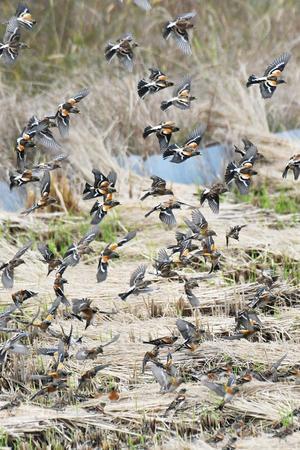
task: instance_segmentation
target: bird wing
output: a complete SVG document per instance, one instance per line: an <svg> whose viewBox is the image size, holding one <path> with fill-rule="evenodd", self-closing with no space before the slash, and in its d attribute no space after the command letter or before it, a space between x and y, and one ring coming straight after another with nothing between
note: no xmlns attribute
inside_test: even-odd
<svg viewBox="0 0 300 450"><path fill-rule="evenodd" d="M196 327L191 323L182 319L177 319L176 324L177 327L179 331L184 339L190 339L193 335L195 333Z"/></svg>
<svg viewBox="0 0 300 450"><path fill-rule="evenodd" d="M138 284L138 283L142 281L145 275L146 270L147 266L144 264L140 264L131 275L130 280L130 285L131 287Z"/></svg>
<svg viewBox="0 0 300 450"><path fill-rule="evenodd" d="M273 75L280 76L289 60L291 58L291 54L287 52L281 55L272 62L267 68L264 73L264 76L271 76Z"/></svg>
<svg viewBox="0 0 300 450"><path fill-rule="evenodd" d="M51 182L50 173L49 171L45 171L43 177L41 181L41 194L42 196L47 193L48 195L50 192Z"/></svg>
<svg viewBox="0 0 300 450"><path fill-rule="evenodd" d="M176 219L173 213L172 209L168 208L166 210L162 211L160 211L159 216L159 218L161 221L169 226L175 226L176 224Z"/></svg>
<svg viewBox="0 0 300 450"><path fill-rule="evenodd" d="M32 246L33 242L34 241L30 241L19 250L18 251L15 255L12 260L14 260L18 259Z"/></svg>
<svg viewBox="0 0 300 450"><path fill-rule="evenodd" d="M38 245L38 249L41 254L44 258L46 262L48 262L53 259L54 255L54 254L50 249L48 245L41 243L39 244Z"/></svg>
<svg viewBox="0 0 300 450"><path fill-rule="evenodd" d="M187 146L194 143L198 145L197 146L199 145L203 137L204 133L206 129L206 126L202 124L200 124L197 128L193 130L191 134L189 135L184 145Z"/></svg>
<svg viewBox="0 0 300 450"><path fill-rule="evenodd" d="M133 232L129 232L122 240L118 242L117 246L119 247L123 246L123 245L131 240L135 237L137 233L136 231L131 231Z"/></svg>

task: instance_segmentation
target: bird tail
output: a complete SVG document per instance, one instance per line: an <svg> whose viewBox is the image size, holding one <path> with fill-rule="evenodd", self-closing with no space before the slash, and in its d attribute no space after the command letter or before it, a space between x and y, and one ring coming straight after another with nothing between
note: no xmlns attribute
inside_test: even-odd
<svg viewBox="0 0 300 450"><path fill-rule="evenodd" d="M129 291L121 293L118 295L123 301L125 301L129 295L130 295L132 291L130 289Z"/></svg>
<svg viewBox="0 0 300 450"><path fill-rule="evenodd" d="M36 205L34 205L31 207L27 209L22 212L21 213L21 214L26 216L37 209L38 207L38 205L34 204Z"/></svg>
<svg viewBox="0 0 300 450"><path fill-rule="evenodd" d="M116 53L116 49L115 49L113 44L110 43L106 45L105 52L105 57L108 62L110 62L112 60Z"/></svg>
<svg viewBox="0 0 300 450"><path fill-rule="evenodd" d="M168 109L172 104L172 101L164 101L162 102L160 107L162 111L164 111Z"/></svg>
<svg viewBox="0 0 300 450"><path fill-rule="evenodd" d="M149 195L150 197L150 192L148 191L139 199L142 201L148 197Z"/></svg>
<svg viewBox="0 0 300 450"><path fill-rule="evenodd" d="M289 171L289 166L286 166L286 167L283 172L282 175L283 178L286 178L287 177L288 169Z"/></svg>
<svg viewBox="0 0 300 450"><path fill-rule="evenodd" d="M146 138L152 133L154 133L155 129L154 131L153 128L151 126L147 126L144 130L143 135L144 140Z"/></svg>
<svg viewBox="0 0 300 450"><path fill-rule="evenodd" d="M172 147L168 147L163 153L163 159L165 159L170 156L174 155L175 153L174 149Z"/></svg>
<svg viewBox="0 0 300 450"><path fill-rule="evenodd" d="M83 191L83 195L89 193L91 190L92 186L88 183L86 181L85 187Z"/></svg>
<svg viewBox="0 0 300 450"><path fill-rule="evenodd" d="M247 88L251 86L253 84L255 84L259 82L258 80L257 82L257 77L253 74L251 75L250 75L246 84L246 86Z"/></svg>
<svg viewBox="0 0 300 450"><path fill-rule="evenodd" d="M140 98L144 98L149 92L149 87L147 82L143 79L139 81L137 86L138 90L138 94Z"/></svg>
<svg viewBox="0 0 300 450"><path fill-rule="evenodd" d="M235 171L237 167L235 163L234 162L230 162L227 167L226 169L225 176L225 180L226 184L228 184L234 179Z"/></svg>

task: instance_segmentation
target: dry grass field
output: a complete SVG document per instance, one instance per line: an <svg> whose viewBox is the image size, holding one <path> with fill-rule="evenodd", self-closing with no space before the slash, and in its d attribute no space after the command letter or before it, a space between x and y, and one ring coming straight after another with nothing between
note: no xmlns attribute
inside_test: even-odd
<svg viewBox="0 0 300 450"><path fill-rule="evenodd" d="M300 210L299 181L282 180L282 171L291 155L300 153L300 141L280 136L277 132L300 128L299 117L299 23L300 5L298 0L222 0L184 0L152 0L153 9L146 14L131 1L105 0L44 0L28 3L37 21L35 30L24 34L29 47L12 67L1 66L0 83L1 181L7 182L7 173L16 163L14 148L16 138L33 113L39 117L54 112L58 104L84 87L90 88L90 94L80 105L81 114L72 120L69 138L61 143L68 160L63 169L52 173L52 193L58 200L57 207L25 217L16 212L0 211L0 262L8 261L29 238L34 243L24 257L26 263L17 268L12 292L0 287L0 338L1 346L20 329L30 334L22 341L29 351L26 355L8 352L3 361L0 353L0 448L27 449L190 449L274 449L287 450L300 448ZM231 192L223 195L219 215L214 215L207 206L200 209L217 234L215 241L221 253L221 270L208 274L211 265L203 260L195 267L176 267L180 277L200 278L194 292L201 306L192 310L185 294L183 281L155 277L153 266L158 250L175 243L175 230L185 230L184 219L192 215L190 206L175 211L178 227L170 231L160 222L156 213L145 219L144 214L161 200L151 197L143 202L138 199L151 181L132 172L127 155L138 154L145 158L158 151L154 138L142 139L144 126L162 121L161 101L165 99L164 91L144 100L139 99L136 90L137 83L151 66L158 66L177 82L186 74L192 75L192 90L197 99L189 111L171 110L166 117L180 125L179 141L200 122L207 126L204 144L219 143L228 148L223 166L245 135L256 144L264 159L256 165L258 173L247 197ZM121 203L100 223L100 236L90 245L95 252L84 256L78 265L67 269L66 299L89 298L98 309L114 314L97 313L93 324L88 327L70 314L70 308L61 305L48 330L44 332L31 324L47 318L49 308L55 299L53 288L54 274L48 275L37 248L39 242L47 242L61 257L72 242L77 242L90 227L89 209L92 203L81 201L84 183L91 180L93 167L106 173L113 168L118 174L116 199ZM264 269L273 269L279 277L272 288L274 303L259 310L261 329L248 339L226 340L235 333L235 316L253 300L260 285L259 276ZM179 336L176 345L159 351L159 362L167 364L169 350L182 382L176 391L163 394L148 365L142 373L142 363L145 353L151 350L143 341L173 334ZM40 348L57 348L61 329L68 333L72 327L74 340L62 364L68 374L65 389L47 396L31 398L43 385L30 377L49 373L56 356L39 355ZM263 72L267 64L285 50L293 54L285 73L287 84L279 87L271 101L264 101L255 87L246 90L245 83L249 74ZM162 24L171 17L193 9L197 11L192 38L193 53L187 60L173 47L166 44L160 35ZM130 30L139 44L133 73L127 73L115 65L107 65L103 54L104 44ZM110 262L108 280L97 284L96 274L99 255L108 243L115 242L134 229L137 237L120 249L120 258ZM123 303L117 295L129 288L130 273L141 263L148 265L147 279L154 279L154 290L148 294L131 296ZM221 384L226 382L231 372L240 383L238 393L221 409L221 398L205 386L206 377ZM179 317L203 329L200 345L192 351L184 347L174 351L184 342L175 325ZM5 329L3 315L12 303L11 293L26 288L38 293L13 313L7 327L16 332ZM173 183L172 188L177 199L199 208L199 186ZM118 340L107 347L93 360L76 360L77 350L105 344L119 334ZM78 387L80 376L100 363L106 366L85 387ZM225 242L226 229L237 224L246 224L238 241L231 240L228 249ZM29 155L29 164L50 159L54 154L39 147ZM176 410L166 411L181 389L186 389L185 400ZM12 1L4 0L0 6L2 22L13 13ZM40 188L31 184L26 189L26 205L30 207ZM272 365L286 354L275 376ZM243 375L248 369L253 377L244 383Z"/></svg>

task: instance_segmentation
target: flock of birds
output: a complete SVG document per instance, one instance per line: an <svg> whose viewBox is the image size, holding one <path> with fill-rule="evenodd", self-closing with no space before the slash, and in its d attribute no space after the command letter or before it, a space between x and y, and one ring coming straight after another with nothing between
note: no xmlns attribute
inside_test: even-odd
<svg viewBox="0 0 300 450"><path fill-rule="evenodd" d="M52 357L47 373L32 374L30 381L37 388L30 400L69 388L68 379L71 374L64 366L69 357L81 361L97 359L103 352L104 347L117 341L119 335L114 336L109 342L90 348L83 345L84 336L78 337L73 336L73 324L67 334L61 326L61 332L54 331L51 326L54 322L58 312L64 321L76 319L85 323L85 329L92 325L97 314L114 315L116 311L101 311L87 298L68 300L64 291L67 271L78 264L83 256L93 251L90 244L101 235L99 225L110 210L120 204L116 199L117 173L112 170L106 175L97 169L93 169L93 184L86 182L83 193L83 201L95 200L91 210L91 228L78 242L71 245L63 256L54 254L46 243L39 243L38 249L47 268L47 277L55 271L53 287L55 297L46 315L40 315L40 310L29 320L23 310L24 303L39 293L24 288L12 294L12 303L0 316L2 337L12 332L17 332L10 338L5 340L0 350L0 364L9 365L11 354L29 355L30 351L29 345L42 334L57 338L57 346L37 349L37 354ZM141 201L169 195L167 200L157 204L146 213L145 218L157 212L160 221L169 228L176 226L175 210L185 207L192 208L191 217L184 220L187 229L175 233L175 241L165 249L160 249L154 262L154 273L147 273L147 265L140 264L130 276L128 291L118 293L121 300L126 301L130 296L150 293L159 279L183 283L187 301L194 312L201 307L201 302L193 292L201 278L211 277L214 272L221 269L221 253L214 240L215 232L209 225L200 209L175 199L173 192L164 179L153 175L151 186L142 194ZM57 128L61 137L67 139L72 115L79 113L78 105L89 93L88 88L82 91L58 105L54 114L40 119L33 115L16 140L17 169L9 174L11 189L33 182L40 182L41 190L40 198L21 214L27 215L58 201L51 194L51 172L60 169L62 164L67 162L67 156L60 153L62 146L54 137L53 130ZM176 322L178 333L143 342L154 347L143 357L142 372L149 366L163 393L175 391L184 380L181 370L173 362L171 353L186 349L193 351L208 337L208 333L197 324L178 318ZM219 182L204 190L199 197L201 206L207 202L213 213L219 214L220 198L234 182L242 195L247 194L250 188L252 177L258 173L253 168L261 156L254 144L245 138L243 142L244 148L234 148L240 158L228 164L223 183ZM263 270L258 280L260 284L254 297L245 309L237 313L234 332L222 333L221 338L231 340L252 338L261 330L262 324L258 312L276 301L274 290L278 276L269 270ZM171 143L172 135L180 130L172 121L162 121L159 125L145 127L143 136L146 140L152 133L156 135L163 158L170 158L171 163L181 164L188 159L200 155L200 145L206 128L201 123L180 143ZM253 379L277 381L278 375L277 371L285 355L264 373L251 370L235 374L230 370L221 384L212 373L201 379L202 383L222 398L220 409L239 391L239 385ZM0 55L5 64L14 62L24 44L20 42L22 28L31 30L35 23L27 6L21 4L13 17L9 19L0 49ZM196 17L196 12L189 12L169 21L163 28L163 38L174 42L185 56L192 53L189 31L193 26L192 19ZM285 52L269 65L262 77L250 75L247 86L259 83L261 94L265 99L271 97L279 84L284 82L281 75L291 55ZM114 42L109 42L105 49L105 57L109 63L116 59L128 70L132 70L136 43L130 33ZM111 260L120 257L119 249L135 238L136 232L132 231L118 241L109 243L100 253L96 276L97 283L103 283L107 278ZM148 79L140 80L137 87L138 96L143 99L175 84L158 68L151 68ZM186 110L196 98L191 95L192 78L185 78L175 88L171 98L161 103L161 110L165 111L172 107ZM12 289L14 285L14 274L17 267L26 262L23 257L33 243L28 241L11 259L0 266L3 288ZM37 145L59 154L54 159L29 166L27 154L33 150ZM77 393L107 365L98 364L91 369L82 373L78 380ZM180 270L188 267L197 270L206 262L210 262L210 270L204 277L188 277ZM300 173L300 154L291 158L283 172L284 178L291 169L296 181ZM181 389L175 399L167 409L166 414L179 409L185 401L185 389ZM226 234L226 246L233 239L238 240L240 231L247 225L232 225ZM148 11L152 5L147 0L134 0L137 5ZM160 360L160 352L163 347L169 348L167 362ZM109 398L114 401L120 395L113 390ZM16 406L15 400L0 409ZM18 329L9 327L10 321L18 325ZM178 344L179 334L183 341Z"/></svg>

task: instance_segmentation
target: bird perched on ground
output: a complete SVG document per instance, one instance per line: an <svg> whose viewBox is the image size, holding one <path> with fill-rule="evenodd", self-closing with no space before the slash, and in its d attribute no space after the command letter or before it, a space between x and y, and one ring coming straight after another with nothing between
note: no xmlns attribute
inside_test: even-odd
<svg viewBox="0 0 300 450"><path fill-rule="evenodd" d="M58 128L60 133L63 138L67 138L69 134L70 118L71 114L79 114L80 112L79 107L78 109L77 104L89 94L89 90L86 88L81 91L58 106L56 114L52 116L47 116L46 119L50 120L54 120Z"/></svg>
<svg viewBox="0 0 300 450"><path fill-rule="evenodd" d="M152 291L153 290L149 287L152 282L151 280L144 280L144 279L146 272L147 266L143 264L140 264L134 271L131 275L130 280L130 287L128 291L119 294L119 297L124 301L126 300L128 296L132 295L136 295L137 296L141 294L147 293Z"/></svg>
<svg viewBox="0 0 300 450"><path fill-rule="evenodd" d="M191 20L196 16L196 12L193 11L188 13L181 15L170 21L165 24L163 31L163 36L167 41L171 37L175 42L177 46L183 53L190 56L192 52L190 42L188 31L190 29L194 26Z"/></svg>
<svg viewBox="0 0 300 450"><path fill-rule="evenodd" d="M203 137L206 127L201 125L195 129L189 136L183 145L173 144L166 149L163 154L163 159L165 159L172 155L170 162L177 163L181 163L192 157L200 155L199 146Z"/></svg>
<svg viewBox="0 0 300 450"><path fill-rule="evenodd" d="M109 342L99 345L99 346L88 349L85 347L83 347L79 350L78 351L75 356L77 360L79 360L96 359L98 355L103 353L103 348L109 345L110 345L118 340L120 336L120 334L116 334Z"/></svg>
<svg viewBox="0 0 300 450"><path fill-rule="evenodd" d="M134 48L138 46L138 45L134 40L132 35L129 33L122 37L117 40L115 44L110 42L106 45L105 50L105 56L106 60L110 63L115 57L117 57L125 69L131 72L133 70Z"/></svg>
<svg viewBox="0 0 300 450"><path fill-rule="evenodd" d="M193 324L185 320L181 319L177 319L176 324L177 327L184 340L184 343L180 345L177 349L178 350L182 348L183 347L185 347L193 351L194 350L198 347L199 343L202 341L205 334L205 331L201 329Z"/></svg>
<svg viewBox="0 0 300 450"><path fill-rule="evenodd" d="M204 189L201 194L200 197L200 204L203 205L205 201L207 201L210 208L215 214L219 214L219 199L220 195L228 191L227 187L224 184L220 183L215 183L209 188Z"/></svg>
<svg viewBox="0 0 300 450"><path fill-rule="evenodd" d="M300 154L296 155L293 155L288 162L288 163L283 172L282 175L283 178L286 178L289 170L291 170L292 171L294 176L294 180L298 180L300 173Z"/></svg>
<svg viewBox="0 0 300 450"><path fill-rule="evenodd" d="M232 226L227 230L226 235L226 246L228 247L230 238L232 239L239 240L239 234L242 229L248 225L234 225L236 226Z"/></svg>
<svg viewBox="0 0 300 450"><path fill-rule="evenodd" d="M259 274L257 278L257 282L267 286L269 289L273 287L274 283L278 280L279 276L277 275L273 269L262 269Z"/></svg>
<svg viewBox="0 0 300 450"><path fill-rule="evenodd" d="M142 79L138 82L137 88L139 97L144 99L147 94L153 94L168 87L175 85L173 82L169 81L167 76L157 68L149 68L150 73L149 77L149 81Z"/></svg>
<svg viewBox="0 0 300 450"><path fill-rule="evenodd" d="M250 309L248 310L239 311L235 319L236 326L235 327L235 331L238 333L228 336L224 337L224 339L229 340L243 339L243 338L247 339L252 336L259 331L260 331L262 324L258 316L255 311Z"/></svg>
<svg viewBox="0 0 300 450"><path fill-rule="evenodd" d="M34 205L27 209L20 213L26 215L27 215L36 210L42 208L44 208L52 204L56 203L57 200L53 197L50 196L51 180L49 171L45 171L43 177L41 181L41 196L39 200Z"/></svg>
<svg viewBox="0 0 300 450"><path fill-rule="evenodd" d="M184 110L191 108L191 102L197 98L191 95L191 77L187 77L177 86L176 86L173 92L173 96L170 100L161 102L161 110L165 111L166 110L173 105L178 108Z"/></svg>
<svg viewBox="0 0 300 450"><path fill-rule="evenodd" d="M31 401L40 396L48 396L48 395L68 388L68 386L65 378L62 379L54 380L38 391L35 394L31 396L30 401Z"/></svg>
<svg viewBox="0 0 300 450"><path fill-rule="evenodd" d="M0 57L5 64L10 64L15 63L17 59L19 54L19 50L22 49L29 48L25 43L21 42L21 34L19 28L14 25L16 24L9 22L7 26L6 31L3 38L3 42L0 42Z"/></svg>
<svg viewBox="0 0 300 450"><path fill-rule="evenodd" d="M170 198L170 199L164 202L157 205L152 209L145 214L145 217L147 217L151 214L156 211L159 211L159 218L162 222L170 227L175 226L176 224L176 219L173 213L173 209L181 209L182 204L183 205L190 206L185 203L178 201L173 198Z"/></svg>
<svg viewBox="0 0 300 450"><path fill-rule="evenodd" d="M89 325L93 323L94 315L98 312L98 308L94 307L91 306L92 300L87 298L84 298L80 299L73 299L72 302L72 315L81 321L84 320L86 321L85 329L87 329Z"/></svg>
<svg viewBox="0 0 300 450"><path fill-rule="evenodd" d="M5 289L10 289L13 287L14 281L14 269L20 265L25 263L25 261L21 258L30 247L31 247L33 243L34 242L30 241L20 249L14 256L11 260L6 263L1 264L0 267L0 271L3 270L2 275L2 283Z"/></svg>
<svg viewBox="0 0 300 450"><path fill-rule="evenodd" d="M119 254L116 251L125 244L131 240L136 236L136 231L132 231L127 234L123 239L116 243L111 243L107 245L101 253L99 259L97 271L97 282L101 282L105 281L107 277L109 261L114 258L119 258Z"/></svg>
<svg viewBox="0 0 300 450"><path fill-rule="evenodd" d="M48 271L47 276L54 270L61 265L62 262L61 259L56 258L54 254L50 249L48 245L40 243L39 245L38 243L38 249L41 254L43 258L42 262L45 264L48 264Z"/></svg>
<svg viewBox="0 0 300 450"><path fill-rule="evenodd" d="M117 178L117 173L112 169L106 177L103 173L96 169L93 169L92 172L94 176L94 184L92 185L86 182L85 187L83 193L83 200L87 200L103 196L105 198L110 194L112 194L116 192L115 186Z"/></svg>
<svg viewBox="0 0 300 450"><path fill-rule="evenodd" d="M134 3L142 9L146 11L149 11L151 9L151 5L149 1L150 0L133 0ZM123 3L123 0L118 0L122 3Z"/></svg>
<svg viewBox="0 0 300 450"><path fill-rule="evenodd" d="M147 344L152 345L159 348L167 347L171 346L178 340L178 336L173 335L171 336L165 336L148 341L143 341L143 344Z"/></svg>
<svg viewBox="0 0 300 450"><path fill-rule="evenodd" d="M273 294L271 289L270 288L266 286L262 286L257 289L254 299L250 302L248 306L251 308L263 307L267 305L273 305L277 298L275 294Z"/></svg>
<svg viewBox="0 0 300 450"><path fill-rule="evenodd" d="M173 191L171 189L167 189L166 186L166 181L163 179L157 176L154 175L150 177L152 181L152 184L149 190L145 191L147 192L140 198L141 202L149 196L154 196L154 197L158 196L169 195L173 195Z"/></svg>
<svg viewBox="0 0 300 450"><path fill-rule="evenodd" d="M290 53L284 53L274 60L267 68L264 73L264 76L258 77L254 75L250 75L248 80L246 86L249 87L254 84L259 84L261 94L263 98L270 98L273 94L279 84L285 83L285 80L281 78L283 70L290 59L291 55Z"/></svg>
<svg viewBox="0 0 300 450"><path fill-rule="evenodd" d="M174 122L168 121L164 122L161 122L159 125L155 126L149 126L145 127L143 134L143 138L146 139L150 134L155 133L157 137L159 142L160 148L162 150L166 149L168 147L173 133L178 131L181 129L176 126Z"/></svg>
<svg viewBox="0 0 300 450"><path fill-rule="evenodd" d="M178 277L178 273L173 270L174 265L172 260L168 255L166 250L162 248L158 252L157 257L154 262L154 267L156 270L156 275L165 278L171 278Z"/></svg>
<svg viewBox="0 0 300 450"><path fill-rule="evenodd" d="M63 259L60 266L58 270L59 273L63 274L68 267L72 267L76 266L79 262L81 258L81 256L85 254L89 254L93 252L92 248L90 246L91 242L92 242L99 236L100 230L98 226L90 228L88 232L79 240L77 244L73 242L69 247L66 252L63 256Z"/></svg>
<svg viewBox="0 0 300 450"><path fill-rule="evenodd" d="M29 9L25 4L20 3L17 8L14 16L9 19L9 23L14 24L15 27L22 27L26 29L31 30L36 23L36 22L33 18Z"/></svg>
<svg viewBox="0 0 300 450"><path fill-rule="evenodd" d="M68 157L67 155L60 154L62 155L59 155L52 160L48 161L44 163L40 163L34 166L33 165L33 170L40 171L50 171L58 169L62 167L59 162L66 161Z"/></svg>
<svg viewBox="0 0 300 450"><path fill-rule="evenodd" d="M230 162L226 168L225 177L225 181L228 186L234 181L241 194L244 195L248 193L252 177L258 173L252 169L257 158L257 147L254 145L250 145L245 154L238 163L234 162Z"/></svg>
<svg viewBox="0 0 300 450"><path fill-rule="evenodd" d="M219 407L220 410L224 407L225 403L231 402L234 396L239 390L238 386L236 386L236 381L235 377L232 373L228 379L227 383L223 384L223 385L211 382L207 380L203 380L202 383L207 387L214 392L219 396L223 398L223 399Z"/></svg>
<svg viewBox="0 0 300 450"><path fill-rule="evenodd" d="M31 170L27 169L23 171L19 170L15 173L11 172L12 171L9 172L10 186L9 185L11 191L14 187L18 187L24 185L28 183L40 181L40 178Z"/></svg>
<svg viewBox="0 0 300 450"><path fill-rule="evenodd" d="M108 367L108 364L104 364L102 365L98 365L84 372L81 376L78 381L78 388L80 388L84 386L86 384L93 378L98 374L98 372Z"/></svg>
<svg viewBox="0 0 300 450"><path fill-rule="evenodd" d="M16 306L19 308L24 302L25 301L33 297L38 295L38 293L29 290L23 289L12 294L12 299Z"/></svg>

